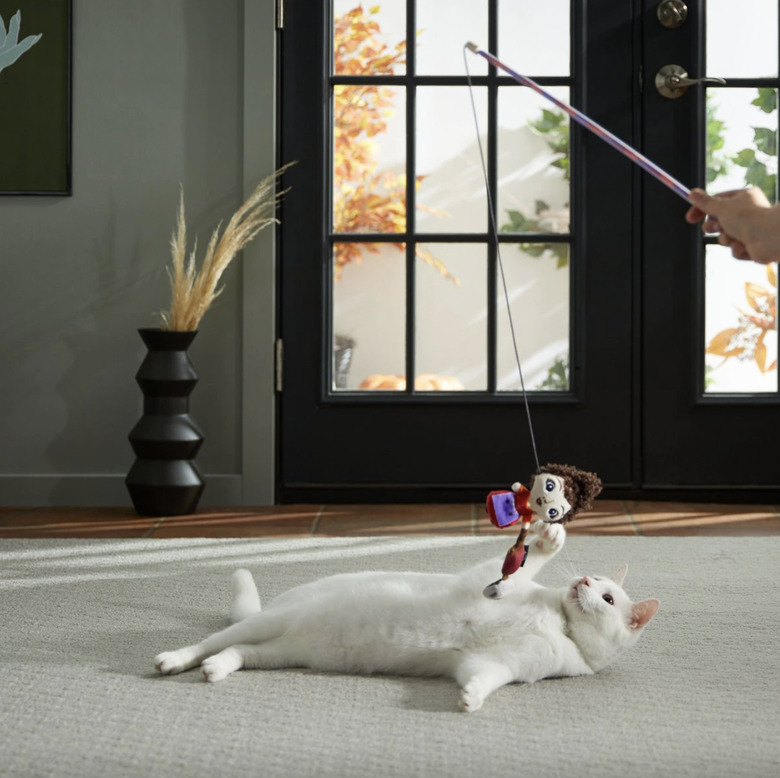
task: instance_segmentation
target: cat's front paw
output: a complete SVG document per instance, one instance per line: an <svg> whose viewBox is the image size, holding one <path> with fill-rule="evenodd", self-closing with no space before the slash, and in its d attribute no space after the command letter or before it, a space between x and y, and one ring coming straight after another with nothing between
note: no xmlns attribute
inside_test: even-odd
<svg viewBox="0 0 780 778"><path fill-rule="evenodd" d="M511 579L500 579L490 584L483 589L483 596L490 599L500 599L511 593L515 587L515 582Z"/></svg>
<svg viewBox="0 0 780 778"><path fill-rule="evenodd" d="M164 652L156 656L154 662L156 668L160 673L165 675L181 673L193 667L195 663L190 653L187 649L181 649L174 651Z"/></svg>
<svg viewBox="0 0 780 778"><path fill-rule="evenodd" d="M471 713L480 709L484 702L484 697L473 690L463 689L461 693L461 697L459 707L461 711Z"/></svg>
<svg viewBox="0 0 780 778"><path fill-rule="evenodd" d="M536 536L534 546L544 553L553 554L561 550L564 544L566 536L566 532L564 528L561 524L554 524L548 523L542 520L537 520L533 525L532 530Z"/></svg>

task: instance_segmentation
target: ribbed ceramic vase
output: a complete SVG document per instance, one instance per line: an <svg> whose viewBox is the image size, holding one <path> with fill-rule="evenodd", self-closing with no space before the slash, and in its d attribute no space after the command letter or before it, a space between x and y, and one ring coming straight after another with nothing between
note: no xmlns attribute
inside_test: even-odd
<svg viewBox="0 0 780 778"><path fill-rule="evenodd" d="M137 513L146 516L170 516L190 514L195 511L206 484L194 459L204 439L201 431L189 414L189 397L198 380L187 350L198 332L169 331L158 329L140 329L139 334L149 350L135 377L145 398L143 415L128 436L136 458L126 478L126 484Z"/></svg>

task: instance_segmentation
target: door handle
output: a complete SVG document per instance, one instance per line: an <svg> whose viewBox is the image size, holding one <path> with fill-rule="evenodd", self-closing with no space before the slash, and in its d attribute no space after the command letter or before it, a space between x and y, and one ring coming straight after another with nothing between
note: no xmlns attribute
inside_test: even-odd
<svg viewBox="0 0 780 778"><path fill-rule="evenodd" d="M655 87L661 95L669 99L676 99L683 96L690 86L709 83L716 84L726 84L725 79L713 77L689 78L687 72L682 66L671 64L661 68L655 76Z"/></svg>

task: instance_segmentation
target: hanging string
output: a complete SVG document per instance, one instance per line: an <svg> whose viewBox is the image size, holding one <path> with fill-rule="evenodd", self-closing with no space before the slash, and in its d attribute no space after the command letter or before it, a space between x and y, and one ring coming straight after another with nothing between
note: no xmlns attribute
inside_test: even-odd
<svg viewBox="0 0 780 778"><path fill-rule="evenodd" d="M482 144L471 76L468 65L468 47L464 45L463 52L464 64L476 134L477 142L485 185L488 205L491 232L495 243L497 261L500 273L511 335L525 409L536 468L538 474L541 470L531 415L528 395L525 385L511 308L508 290L501 253L497 224L485 158Z"/></svg>

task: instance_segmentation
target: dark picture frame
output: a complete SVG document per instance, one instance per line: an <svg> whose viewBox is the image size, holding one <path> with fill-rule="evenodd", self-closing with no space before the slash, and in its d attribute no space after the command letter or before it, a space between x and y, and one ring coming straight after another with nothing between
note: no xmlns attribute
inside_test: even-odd
<svg viewBox="0 0 780 778"><path fill-rule="evenodd" d="M71 140L71 118L72 0L0 0L0 15L2 22L0 29L0 195L31 195L68 196L72 194Z"/></svg>

